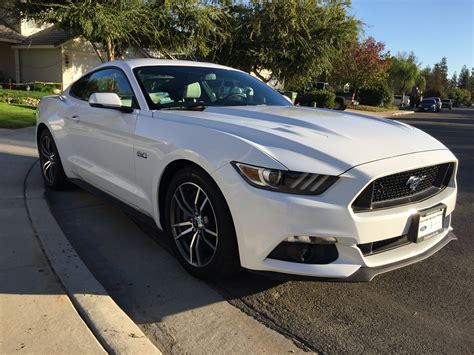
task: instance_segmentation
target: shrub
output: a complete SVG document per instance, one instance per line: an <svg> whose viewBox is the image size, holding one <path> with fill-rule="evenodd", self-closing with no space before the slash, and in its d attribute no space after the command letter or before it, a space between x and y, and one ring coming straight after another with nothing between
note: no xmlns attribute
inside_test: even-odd
<svg viewBox="0 0 474 355"><path fill-rule="evenodd" d="M56 88L55 86L49 85L43 85L38 88L37 87L37 91L48 93L53 93Z"/></svg>
<svg viewBox="0 0 474 355"><path fill-rule="evenodd" d="M48 92L41 92L18 90L14 90L0 89L0 102L3 102L11 104L24 105L33 106L37 106L41 98L49 94Z"/></svg>
<svg viewBox="0 0 474 355"><path fill-rule="evenodd" d="M307 92L301 95L298 95L298 101L300 105L305 106L314 106L314 103L316 103L316 106L322 108L334 108L334 103L336 96L333 92L326 90L312 90L314 91Z"/></svg>
<svg viewBox="0 0 474 355"><path fill-rule="evenodd" d="M383 83L378 83L380 84L375 84L369 87L365 87L360 89L359 94L359 100L360 104L364 105L375 106L383 106L388 107L392 105L393 99L393 91L389 88L387 84Z"/></svg>

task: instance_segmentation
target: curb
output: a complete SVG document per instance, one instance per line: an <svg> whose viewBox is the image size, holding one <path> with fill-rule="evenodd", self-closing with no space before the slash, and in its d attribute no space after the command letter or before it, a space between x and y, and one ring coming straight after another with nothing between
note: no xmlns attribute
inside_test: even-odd
<svg viewBox="0 0 474 355"><path fill-rule="evenodd" d="M80 258L61 230L50 210L44 195L44 186L41 179L32 174L33 169L39 169L37 160L29 170L24 182L24 193L27 210L33 228L42 246L44 252L52 268L59 279L76 309L87 325L106 351L112 354L161 354L160 350L156 348L140 329L111 298L105 289L95 278Z"/></svg>
<svg viewBox="0 0 474 355"><path fill-rule="evenodd" d="M392 116L399 116L411 114L415 114L415 111L403 111L399 112L396 112L391 115Z"/></svg>
<svg viewBox="0 0 474 355"><path fill-rule="evenodd" d="M389 119L398 116L414 114L416 112L414 111L393 111L383 112L385 111L379 112L365 111L361 110L349 109L345 111L351 114L353 114L379 118L384 118Z"/></svg>

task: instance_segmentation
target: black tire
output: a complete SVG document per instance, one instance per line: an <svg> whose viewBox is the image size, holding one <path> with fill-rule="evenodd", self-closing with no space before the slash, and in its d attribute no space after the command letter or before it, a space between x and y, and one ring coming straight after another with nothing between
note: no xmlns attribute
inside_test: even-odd
<svg viewBox="0 0 474 355"><path fill-rule="evenodd" d="M345 108L344 103L342 99L336 98L334 106L335 111L336 110L345 110L346 106Z"/></svg>
<svg viewBox="0 0 474 355"><path fill-rule="evenodd" d="M65 174L57 148L51 133L47 129L43 129L40 134L38 140L38 151L40 159L40 167L44 182L47 187L53 190L63 190L69 187L70 183Z"/></svg>
<svg viewBox="0 0 474 355"><path fill-rule="evenodd" d="M177 172L173 177L167 191L165 205L165 228L169 238L172 249L182 266L190 273L198 278L210 281L218 281L229 277L239 272L240 264L236 234L231 214L223 195L216 184L206 173L195 167L187 167ZM179 236L191 228L191 231L180 237ZM184 210L194 213L193 217ZM176 226L179 224L187 224L183 226ZM209 202L204 202L207 197ZM216 249L211 249L214 244Z"/></svg>

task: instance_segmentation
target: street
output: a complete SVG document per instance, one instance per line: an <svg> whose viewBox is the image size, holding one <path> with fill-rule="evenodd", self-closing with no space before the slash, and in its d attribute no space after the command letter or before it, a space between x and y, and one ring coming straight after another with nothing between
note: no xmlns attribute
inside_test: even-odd
<svg viewBox="0 0 474 355"><path fill-rule="evenodd" d="M472 353L474 349L474 292L474 243L471 233L474 228L474 108L456 108L451 111L436 113L419 113L398 117L400 121L410 124L432 135L450 148L460 161L458 176L459 193L457 206L453 218L454 231L458 239L427 260L377 277L370 283L338 283L315 281L290 281L244 272L232 280L205 286L217 292L231 304L273 329L293 340L303 349L323 353L399 352L406 353ZM163 250L169 250L156 228L124 213L113 205L80 189L64 192L47 192L50 206L59 224L75 249L94 275L114 299L141 328L148 337L170 353L191 352L192 345L182 346L186 341L178 331L163 327L162 322L174 315L204 307L213 302L211 298L190 297L194 289L188 283L203 284L174 270L180 267ZM162 270L171 268L181 276L175 278L167 277ZM206 352L196 343L195 353Z"/></svg>

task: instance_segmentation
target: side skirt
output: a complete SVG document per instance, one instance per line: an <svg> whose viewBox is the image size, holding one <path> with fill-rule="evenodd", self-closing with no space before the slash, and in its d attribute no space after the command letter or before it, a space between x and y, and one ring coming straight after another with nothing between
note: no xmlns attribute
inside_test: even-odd
<svg viewBox="0 0 474 355"><path fill-rule="evenodd" d="M146 213L124 202L104 191L80 179L74 178L68 178L74 184L93 195L106 200L119 209L125 213L138 220L142 222L155 227L160 231L163 231L156 224L154 219Z"/></svg>

